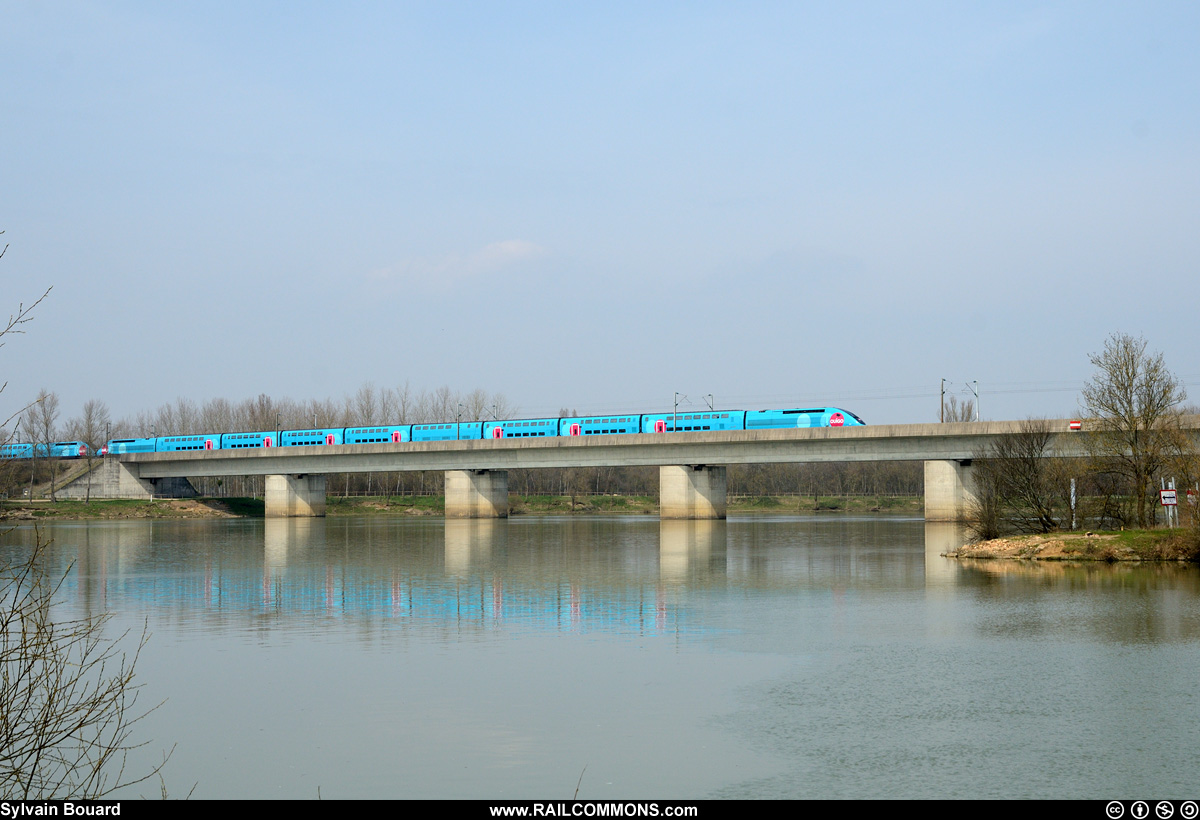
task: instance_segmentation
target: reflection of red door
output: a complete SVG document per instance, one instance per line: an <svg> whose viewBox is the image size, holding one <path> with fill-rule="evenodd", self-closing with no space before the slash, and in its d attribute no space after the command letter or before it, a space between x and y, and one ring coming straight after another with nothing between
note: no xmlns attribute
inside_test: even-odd
<svg viewBox="0 0 1200 820"><path fill-rule="evenodd" d="M656 420L655 425L655 433L662 433L666 432L666 425L665 420Z"/></svg>
<svg viewBox="0 0 1200 820"><path fill-rule="evenodd" d="M581 425L577 423L570 426L570 436L577 436L581 435Z"/></svg>
<svg viewBox="0 0 1200 820"><path fill-rule="evenodd" d="M402 433L399 431L393 431L392 436L392 443L402 443Z"/></svg>
<svg viewBox="0 0 1200 820"><path fill-rule="evenodd" d="M273 446L273 441L271 436L265 436L263 446L268 448Z"/></svg>
<svg viewBox="0 0 1200 820"><path fill-rule="evenodd" d="M499 439L503 438L503 427L493 427L493 439Z"/></svg>
<svg viewBox="0 0 1200 820"><path fill-rule="evenodd" d="M334 434L327 434L325 438L325 445L334 445Z"/></svg>
<svg viewBox="0 0 1200 820"><path fill-rule="evenodd" d="M205 444L205 450L213 450L213 443L211 439L206 439Z"/></svg>

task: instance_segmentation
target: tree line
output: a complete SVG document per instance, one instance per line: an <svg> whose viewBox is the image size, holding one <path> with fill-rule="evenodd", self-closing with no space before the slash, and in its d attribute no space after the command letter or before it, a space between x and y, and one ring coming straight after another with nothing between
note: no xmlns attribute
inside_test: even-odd
<svg viewBox="0 0 1200 820"><path fill-rule="evenodd" d="M408 383L393 389L368 383L341 399L280 400L264 394L237 403L221 397L200 403L184 398L114 421L106 404L98 398L85 402L80 413L61 423L60 400L55 392L42 389L22 414L16 439L45 445L62 440L79 440L88 445L88 460L93 462L102 445L111 439L224 432L337 427L378 424L409 424L515 418L519 411L505 395L478 389L460 392L444 386L432 391L414 390ZM874 463L737 465L728 468L728 489L731 494L839 496L852 495L919 495L923 490L923 472L919 462L882 462ZM520 469L509 474L510 491L521 495L657 494L658 469L638 467ZM409 471L381 473L344 473L329 476L327 491L336 495L441 495L444 489L442 471ZM0 480L0 490L13 494L48 483L48 495L56 497L56 476L62 468L57 459L37 458L31 462L9 463ZM263 477L192 478L201 495L221 497L258 496L263 492ZM574 410L562 407L559 416L578 415Z"/></svg>

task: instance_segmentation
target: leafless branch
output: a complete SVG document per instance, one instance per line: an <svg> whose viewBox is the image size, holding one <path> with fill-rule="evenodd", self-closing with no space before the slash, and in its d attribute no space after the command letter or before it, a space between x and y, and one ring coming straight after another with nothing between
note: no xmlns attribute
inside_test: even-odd
<svg viewBox="0 0 1200 820"><path fill-rule="evenodd" d="M129 754L146 744L134 741L134 730L157 706L142 710L138 704L140 686L134 682L134 669L150 634L144 626L131 651L123 650L131 636L128 631L114 639L103 636L108 617L59 618L53 604L71 567L59 574L48 570L48 545L35 530L35 543L25 556L0 568L0 793L19 799L100 798L158 775L171 755L142 776L128 772Z"/></svg>

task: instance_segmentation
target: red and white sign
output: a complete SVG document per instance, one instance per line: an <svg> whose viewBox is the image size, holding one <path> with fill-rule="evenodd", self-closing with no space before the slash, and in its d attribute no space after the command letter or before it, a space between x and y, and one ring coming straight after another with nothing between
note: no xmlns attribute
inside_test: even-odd
<svg viewBox="0 0 1200 820"><path fill-rule="evenodd" d="M830 416L829 425L832 427L840 427L844 425L844 416L840 413L835 413Z"/></svg>
<svg viewBox="0 0 1200 820"><path fill-rule="evenodd" d="M1073 420L1069 422L1069 429L1073 431L1078 431L1082 429L1082 422L1078 420Z"/></svg>
<svg viewBox="0 0 1200 820"><path fill-rule="evenodd" d="M87 455L87 448L85 444L81 444L78 449L78 455L82 457Z"/></svg>
<svg viewBox="0 0 1200 820"><path fill-rule="evenodd" d="M1189 489L1186 493L1187 502L1191 505L1195 505L1197 502L1197 495L1195 490Z"/></svg>
<svg viewBox="0 0 1200 820"><path fill-rule="evenodd" d="M1176 490L1172 489L1160 490L1160 499L1162 506L1177 506L1177 497Z"/></svg>

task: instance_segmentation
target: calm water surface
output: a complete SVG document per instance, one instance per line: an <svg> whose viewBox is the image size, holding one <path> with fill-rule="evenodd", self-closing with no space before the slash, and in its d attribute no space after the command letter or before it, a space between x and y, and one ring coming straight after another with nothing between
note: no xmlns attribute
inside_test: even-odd
<svg viewBox="0 0 1200 820"><path fill-rule="evenodd" d="M901 519L770 516L715 522L663 522L640 518L520 518L497 522L367 518L67 523L46 528L59 567L76 562L63 591L65 608L113 614L115 628L150 626L153 636L137 665L145 702L166 701L142 726L149 760L176 746L164 776L171 795L205 797L349 797L570 798L578 785L580 798L940 798L1195 798L1200 768L1200 572L1175 566L965 564L939 557L961 537L954 528ZM4 535L3 552L30 542L31 528ZM130 791L155 796L157 783Z"/></svg>

